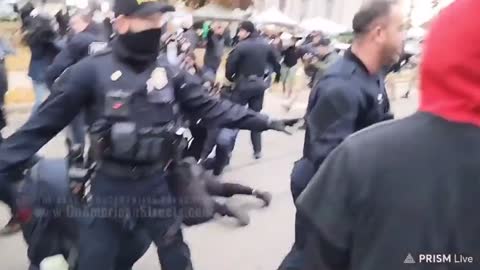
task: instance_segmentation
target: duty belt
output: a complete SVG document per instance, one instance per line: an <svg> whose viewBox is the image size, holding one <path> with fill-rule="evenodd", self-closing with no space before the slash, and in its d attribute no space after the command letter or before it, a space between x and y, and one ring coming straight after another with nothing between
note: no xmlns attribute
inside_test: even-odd
<svg viewBox="0 0 480 270"><path fill-rule="evenodd" d="M130 165L116 162L112 161L104 161L106 160L97 162L96 170L100 172L105 173L113 177L124 178L131 178L136 179L144 177L147 177L166 170L171 162L163 163L165 162L159 162L154 164L148 165Z"/></svg>

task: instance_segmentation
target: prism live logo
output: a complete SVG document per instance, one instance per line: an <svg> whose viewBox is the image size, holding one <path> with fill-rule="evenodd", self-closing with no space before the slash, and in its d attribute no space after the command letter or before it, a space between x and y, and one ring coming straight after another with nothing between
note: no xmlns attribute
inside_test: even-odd
<svg viewBox="0 0 480 270"><path fill-rule="evenodd" d="M416 263L412 255L409 253L404 261L404 264L414 264Z"/></svg>
<svg viewBox="0 0 480 270"><path fill-rule="evenodd" d="M463 254L419 254L416 261L410 252L405 259L403 264L417 264L415 263L422 264L470 264L474 263L474 259L472 256L468 256Z"/></svg>

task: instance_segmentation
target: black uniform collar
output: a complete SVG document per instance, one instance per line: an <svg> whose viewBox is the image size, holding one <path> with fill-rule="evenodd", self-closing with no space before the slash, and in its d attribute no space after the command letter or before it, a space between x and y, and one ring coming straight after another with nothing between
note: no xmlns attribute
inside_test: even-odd
<svg viewBox="0 0 480 270"><path fill-rule="evenodd" d="M344 53L344 57L352 61L368 74L370 74L369 70L359 57L354 54L351 50L351 48L350 48Z"/></svg>
<svg viewBox="0 0 480 270"><path fill-rule="evenodd" d="M260 36L257 31L253 31L255 32L251 32L250 35L244 40L254 39L258 38Z"/></svg>

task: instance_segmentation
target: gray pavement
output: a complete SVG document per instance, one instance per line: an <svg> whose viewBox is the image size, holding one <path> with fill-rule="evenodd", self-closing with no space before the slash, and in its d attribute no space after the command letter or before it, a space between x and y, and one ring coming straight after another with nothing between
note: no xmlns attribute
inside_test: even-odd
<svg viewBox="0 0 480 270"><path fill-rule="evenodd" d="M209 223L191 228L185 230L186 241L190 244L195 269L200 270L275 270L289 249L293 241L294 209L289 189L289 176L294 162L300 157L303 144L304 132L297 132L292 136L269 132L264 133L264 157L258 161L253 161L248 132L241 132L231 165L225 176L225 180L249 185L255 188L267 190L273 193L274 197L271 207L262 208L262 204L254 198L236 197L230 199L232 203L237 204L248 209L251 217L251 224L247 227L239 228L233 220L226 218L219 218ZM26 270L28 263L26 255L26 248L21 236L16 236L9 238L0 238L0 269L11 270ZM59 135L41 150L42 154L51 157L65 156L63 135ZM394 102L393 109L397 116L403 117L415 111L417 100L416 93L410 100L401 100ZM156 256L155 249L151 248L148 253L137 263L134 269L139 270L149 270L160 269ZM278 116L285 116L280 106L283 101L279 97L269 94L266 100L266 112ZM7 128L9 132L18 128L27 117L26 113L18 113L12 112L9 116L11 125ZM306 104L299 103L295 106L288 116L297 117L302 116ZM5 208L0 207L0 224L6 222L9 215Z"/></svg>

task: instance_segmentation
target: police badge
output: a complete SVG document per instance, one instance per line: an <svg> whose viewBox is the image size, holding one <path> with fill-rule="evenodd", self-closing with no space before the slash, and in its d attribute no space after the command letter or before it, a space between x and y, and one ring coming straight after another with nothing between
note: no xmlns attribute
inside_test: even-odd
<svg viewBox="0 0 480 270"><path fill-rule="evenodd" d="M380 93L380 95L379 93L377 97L378 103L379 104L381 105L383 102L384 101L383 94Z"/></svg>
<svg viewBox="0 0 480 270"><path fill-rule="evenodd" d="M146 84L147 86L147 92L149 93L154 90L161 90L168 84L168 80L167 75L165 68L161 68L157 67L152 73Z"/></svg>

